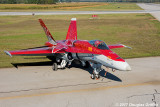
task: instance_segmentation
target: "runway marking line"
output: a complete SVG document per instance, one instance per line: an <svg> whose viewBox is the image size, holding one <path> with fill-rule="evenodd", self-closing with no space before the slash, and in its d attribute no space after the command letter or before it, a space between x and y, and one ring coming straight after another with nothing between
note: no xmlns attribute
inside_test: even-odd
<svg viewBox="0 0 160 107"><path fill-rule="evenodd" d="M64 93L62 94L69 93L83 92L92 91L105 90L115 88L129 87L136 86L141 86L152 84L150 83L137 83L135 84L120 85L114 86L101 87L97 88L83 89L78 90L64 91L56 92L44 93L38 94L24 95L18 96L4 97L0 97L0 100L4 100L15 99L21 98L34 97L42 96L49 95L61 94Z"/></svg>

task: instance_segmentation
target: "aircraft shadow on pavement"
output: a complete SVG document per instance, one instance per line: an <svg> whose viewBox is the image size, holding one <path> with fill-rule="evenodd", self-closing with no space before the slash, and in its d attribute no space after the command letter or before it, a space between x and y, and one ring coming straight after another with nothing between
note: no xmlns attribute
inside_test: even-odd
<svg viewBox="0 0 160 107"><path fill-rule="evenodd" d="M120 82L122 82L122 80L118 77L114 75L111 73L107 72L107 74L105 70L103 70L100 72L100 76L108 79ZM93 69L91 67L87 68L85 68L78 64L72 64L72 67L78 68L88 71L91 75L93 73ZM106 75L104 74L106 73Z"/></svg>
<svg viewBox="0 0 160 107"><path fill-rule="evenodd" d="M11 63L14 67L18 68L18 66L52 66L53 62L51 61L47 61L43 62L35 62L21 63Z"/></svg>
<svg viewBox="0 0 160 107"><path fill-rule="evenodd" d="M120 82L122 82L122 80L118 77L114 75L111 73L107 72L107 74L105 70L103 70L100 72L100 76L101 76L108 79ZM106 73L106 75L104 74Z"/></svg>
<svg viewBox="0 0 160 107"><path fill-rule="evenodd" d="M53 62L51 61L47 61L43 62L35 62L21 63L11 63L12 65L18 69L18 66L52 66ZM105 70L103 70L100 72L100 76L108 79L120 82L122 82L122 80L118 77L111 73L107 72L107 74ZM79 68L87 71L91 74L93 73L93 69L91 67L87 68L82 67L80 63L75 63L77 62L73 63L72 63L71 67ZM106 75L104 74L106 73Z"/></svg>

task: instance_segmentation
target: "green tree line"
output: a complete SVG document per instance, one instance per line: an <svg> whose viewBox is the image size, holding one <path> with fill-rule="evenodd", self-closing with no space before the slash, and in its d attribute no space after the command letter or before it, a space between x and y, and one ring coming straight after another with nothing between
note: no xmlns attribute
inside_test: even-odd
<svg viewBox="0 0 160 107"><path fill-rule="evenodd" d="M0 0L0 4L22 4L20 3L27 4L55 4L57 2L146 2L150 3L155 2L160 2L160 0Z"/></svg>
<svg viewBox="0 0 160 107"><path fill-rule="evenodd" d="M137 2L142 3L147 3L160 2L160 0L59 0L62 2L128 2L139 3Z"/></svg>
<svg viewBox="0 0 160 107"><path fill-rule="evenodd" d="M26 4L56 4L54 3L58 2L58 0L0 0L0 4L23 4L21 3Z"/></svg>

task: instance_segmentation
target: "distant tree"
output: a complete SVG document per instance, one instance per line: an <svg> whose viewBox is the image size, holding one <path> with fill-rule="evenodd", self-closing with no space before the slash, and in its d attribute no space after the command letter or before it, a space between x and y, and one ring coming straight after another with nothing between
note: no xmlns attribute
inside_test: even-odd
<svg viewBox="0 0 160 107"><path fill-rule="evenodd" d="M53 4L53 0L48 0L48 3L46 4Z"/></svg>
<svg viewBox="0 0 160 107"><path fill-rule="evenodd" d="M37 0L37 4L45 4L45 0Z"/></svg>
<svg viewBox="0 0 160 107"><path fill-rule="evenodd" d="M16 0L17 5L18 4L25 3L28 1L26 0Z"/></svg>
<svg viewBox="0 0 160 107"><path fill-rule="evenodd" d="M57 0L36 0L36 4L54 4L59 1Z"/></svg>
<svg viewBox="0 0 160 107"><path fill-rule="evenodd" d="M8 0L8 3L11 4L16 4L17 3L16 0Z"/></svg>

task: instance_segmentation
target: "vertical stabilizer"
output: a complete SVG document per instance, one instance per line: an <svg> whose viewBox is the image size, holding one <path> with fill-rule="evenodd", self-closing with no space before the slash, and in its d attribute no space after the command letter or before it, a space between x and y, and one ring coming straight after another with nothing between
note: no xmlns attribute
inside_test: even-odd
<svg viewBox="0 0 160 107"><path fill-rule="evenodd" d="M76 22L76 18L72 18L71 21L70 26L69 26L66 38L66 40L77 40L77 29Z"/></svg>
<svg viewBox="0 0 160 107"><path fill-rule="evenodd" d="M52 36L48 29L44 23L42 19L39 19L39 21L44 30L49 42L54 45L56 45L57 44L53 37Z"/></svg>

